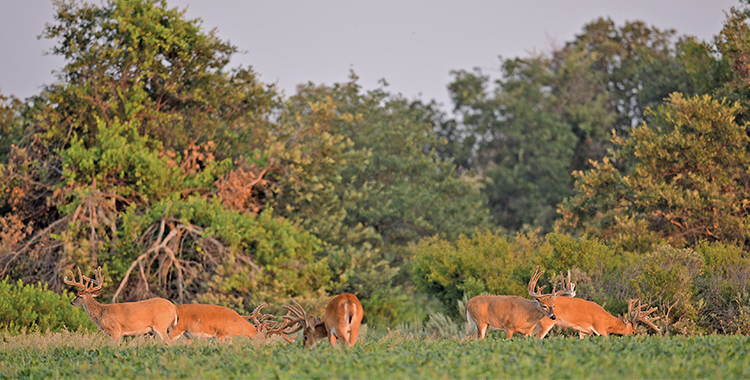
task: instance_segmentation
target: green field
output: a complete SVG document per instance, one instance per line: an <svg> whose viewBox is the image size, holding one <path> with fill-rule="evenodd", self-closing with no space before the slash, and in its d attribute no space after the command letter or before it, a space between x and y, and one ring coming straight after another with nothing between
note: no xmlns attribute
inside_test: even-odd
<svg viewBox="0 0 750 380"><path fill-rule="evenodd" d="M128 339L116 345L101 333L58 333L3 336L0 345L0 378L204 378L213 379L236 378L306 378L317 379L340 378L374 379L537 378L608 378L685 378L750 379L750 336L665 337L600 337L582 340L566 337L558 337L541 340L530 338L505 339L496 334L480 342L451 339L418 338L395 331L381 336L366 337L352 350L332 350L326 342L311 350L303 350L299 344L289 344L276 340L266 342L237 339L231 344L222 344L214 341L176 342L169 347L148 337Z"/></svg>

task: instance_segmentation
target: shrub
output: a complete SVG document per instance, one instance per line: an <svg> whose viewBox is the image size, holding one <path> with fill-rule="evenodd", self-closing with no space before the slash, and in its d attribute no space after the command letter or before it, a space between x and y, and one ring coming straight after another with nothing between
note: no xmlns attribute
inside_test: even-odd
<svg viewBox="0 0 750 380"><path fill-rule="evenodd" d="M542 257L550 257L552 247L533 233L506 236L499 233L485 232L472 237L461 236L453 243L436 237L424 240L415 247L410 274L418 290L433 295L443 302L446 309L452 316L456 316L456 302L466 294L471 297L484 293L528 296L527 286L535 263L540 262Z"/></svg>
<svg viewBox="0 0 750 380"><path fill-rule="evenodd" d="M74 331L85 330L95 330L96 326L91 321L83 309L71 306L70 303L74 295L65 291L61 296L47 289L47 284L25 284L20 280L13 285L7 278L0 282L0 330L13 334L17 334L26 331L60 331L65 329Z"/></svg>
<svg viewBox="0 0 750 380"><path fill-rule="evenodd" d="M665 245L661 245L644 257L641 263L641 270L637 278L637 287L641 297L645 300L651 301L658 305L661 313L665 315L666 323L678 322L682 325L690 325L696 321L699 305L694 302L695 289L694 285L704 266L704 258L692 249L680 249Z"/></svg>
<svg viewBox="0 0 750 380"><path fill-rule="evenodd" d="M703 242L694 249L704 257L706 264L706 268L702 276L697 279L696 290L696 298L702 307L699 314L698 323L708 331L727 334L750 334L750 259L739 247L723 243L709 243Z"/></svg>

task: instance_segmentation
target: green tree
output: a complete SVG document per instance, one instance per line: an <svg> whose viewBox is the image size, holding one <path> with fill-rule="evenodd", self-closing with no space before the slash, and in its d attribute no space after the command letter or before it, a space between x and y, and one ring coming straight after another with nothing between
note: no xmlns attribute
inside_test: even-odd
<svg viewBox="0 0 750 380"><path fill-rule="evenodd" d="M473 150L472 158L466 162L488 181L484 191L488 198L491 212L497 224L510 230L520 230L537 226L550 227L555 214L555 205L568 195L572 180L568 173L576 142L576 138L571 129L550 107L554 102L554 97L548 90L554 78L548 68L550 63L543 57L525 60L508 60L503 64L504 80L498 81L493 93L486 94L489 78L477 69L474 73L462 71L454 73L456 79L450 86L452 96L466 132L463 146Z"/></svg>
<svg viewBox="0 0 750 380"><path fill-rule="evenodd" d="M479 70L454 72L454 80L449 86L458 121L437 119L437 134L449 140L447 147L439 152L445 156L455 158L458 164L479 174L490 184L485 188L495 223L512 231L536 226L549 232L556 217L556 205L573 192L572 171L589 169L591 160L597 161L604 157L610 147L609 134L613 128L619 135L627 135L633 127L647 118L646 109L662 103L665 96L674 91L693 93L706 84L703 78L690 74L695 66L710 62L696 41L684 38L674 42L676 33L671 30L663 31L638 21L618 27L610 19L598 19L584 26L584 32L562 48L550 54L504 60L501 67L502 78L491 83L490 77Z"/></svg>
<svg viewBox="0 0 750 380"><path fill-rule="evenodd" d="M104 266L108 292L126 300L156 294L182 301L195 297L245 307L267 296L297 296L317 292L327 285L330 277L324 260L316 255L320 241L264 207L283 171L284 160L269 154L279 138L268 116L278 102L274 89L259 82L250 68L226 68L237 48L200 29L200 20L185 20L183 11L168 8L165 1L143 0L109 0L100 6L72 1L56 1L55 23L47 26L41 36L58 41L52 52L67 59L56 83L31 99L23 113L24 138L12 151L3 172L3 200L8 206L2 220L2 275L49 282L52 289L59 290L62 270L79 265L90 271L98 265Z"/></svg>
<svg viewBox="0 0 750 380"><path fill-rule="evenodd" d="M11 149L11 144L18 143L23 134L22 119L20 115L23 103L18 99L12 96L7 97L0 93L0 160L4 165L8 160L8 155Z"/></svg>
<svg viewBox="0 0 750 380"><path fill-rule="evenodd" d="M277 209L315 233L327 244L325 248L336 282L335 289L367 294L383 288L390 281L408 253L407 247L425 237L439 235L452 239L462 234L472 234L475 227L486 226L489 220L478 184L460 175L451 161L438 158L434 149L439 143L429 122L429 111L422 104L410 103L381 89L363 93L354 76L351 82L330 87L309 85L300 87L297 95L290 98L280 123L292 125L292 130L304 130L299 135L312 142L303 144L311 148L299 162L296 173L285 177L285 185L275 204Z"/></svg>
<svg viewBox="0 0 750 380"><path fill-rule="evenodd" d="M740 105L716 100L707 95L686 98L677 93L670 95L668 103L653 113L651 123L634 128L630 138L614 137L613 142L619 147L587 172L576 171L576 194L562 205L560 226L604 239L617 242L628 249L644 252L654 243L664 240L676 247L693 246L703 240L729 242L747 247L750 242L747 233L749 227L747 215L750 188L748 184L748 133L746 123L739 123L734 119L740 110ZM614 166L615 161L627 168L623 173Z"/></svg>

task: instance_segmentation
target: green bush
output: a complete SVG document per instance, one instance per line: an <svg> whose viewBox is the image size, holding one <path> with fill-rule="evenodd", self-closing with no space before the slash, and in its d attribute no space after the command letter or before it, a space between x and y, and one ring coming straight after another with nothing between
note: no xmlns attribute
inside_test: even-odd
<svg viewBox="0 0 750 380"><path fill-rule="evenodd" d="M420 323L427 321L431 313L436 310L440 310L442 306L439 301L422 293L417 293L410 289L405 289L401 286L394 286L390 284L389 285L374 292L370 297L360 299L365 313L365 322L370 330L385 330L396 327L400 324L413 322Z"/></svg>
<svg viewBox="0 0 750 380"><path fill-rule="evenodd" d="M25 331L60 331L65 329L73 331L86 330L94 330L96 327L82 308L74 307L69 304L75 295L67 292L59 295L47 289L47 284L25 284L20 280L14 284L6 278L0 284L0 330L11 334L15 334Z"/></svg>
<svg viewBox="0 0 750 380"><path fill-rule="evenodd" d="M696 284L696 300L702 306L697 321L702 327L714 333L750 335L750 259L739 247L723 243L709 243L703 242L694 249L704 257L706 264L706 268Z"/></svg>
<svg viewBox="0 0 750 380"><path fill-rule="evenodd" d="M508 236L495 232L481 232L472 237L461 236L454 243L436 237L424 240L415 247L410 274L418 290L433 295L443 302L447 312L456 315L456 302L466 294L474 296L484 293L514 295L528 297L528 284L535 264L541 262L542 258L551 256L552 247L546 241L531 233Z"/></svg>

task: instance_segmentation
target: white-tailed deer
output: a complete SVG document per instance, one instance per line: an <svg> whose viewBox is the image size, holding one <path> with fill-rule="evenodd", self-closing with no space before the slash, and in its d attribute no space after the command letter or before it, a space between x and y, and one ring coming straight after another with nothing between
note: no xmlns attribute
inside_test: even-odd
<svg viewBox="0 0 750 380"><path fill-rule="evenodd" d="M488 328L495 330L505 330L507 338L512 338L514 333L519 333L529 337L540 320L545 317L553 320L556 318L555 311L555 299L561 295L575 295L574 285L569 282L567 287L557 292L553 289L551 294L541 294L546 285L536 291L536 283L544 272L540 272L537 265L528 286L528 291L533 300L526 299L518 296L492 296L486 295L473 297L466 303L466 319L476 325L476 330L469 335L477 339L484 339Z"/></svg>
<svg viewBox="0 0 750 380"><path fill-rule="evenodd" d="M610 334L627 335L635 335L637 322L642 322L655 330L660 331L654 323L659 317L650 320L648 316L658 309L655 307L647 310L643 308L648 308L648 304L644 305L637 299L629 299L628 312L628 318L612 316L602 307L596 303L579 298L560 297L556 302L556 319L543 318L539 321L537 337L543 339L554 325L578 330L580 339L587 335L601 335L606 336Z"/></svg>
<svg viewBox="0 0 750 380"><path fill-rule="evenodd" d="M178 322L172 329L169 336L173 341L184 335L189 340L196 338L215 338L219 341L223 342L227 340L231 341L233 337L240 336L251 338L256 337L258 333L268 329L271 325L270 318L276 318L270 314L261 315L258 320L258 313L266 304L259 305L250 316L241 316L236 311L229 308L216 305L200 304L185 304L177 306ZM249 322L249 318L254 319L255 325Z"/></svg>
<svg viewBox="0 0 750 380"><path fill-rule="evenodd" d="M121 336L140 335L152 332L169 344L171 340L168 334L168 329L176 324L178 319L177 308L172 302L162 298L156 298L135 302L130 302L104 305L99 303L93 298L100 294L103 283L100 266L95 272L95 280L82 275L79 267L78 272L81 281L76 282L72 271L67 271L74 280L68 280L68 276L64 276L64 283L79 288L78 296L70 303L74 306L83 306L91 320L104 332L117 342Z"/></svg>
<svg viewBox="0 0 750 380"><path fill-rule="evenodd" d="M290 312L284 316L285 321L278 329L268 330L268 334L277 333L289 340L288 335L303 329L304 347L311 348L321 339L327 337L331 346L335 347L338 338L351 347L355 345L363 316L363 309L357 297L349 292L334 297L327 305L324 320L309 318L300 304L293 300L294 305L288 305L282 306Z"/></svg>

